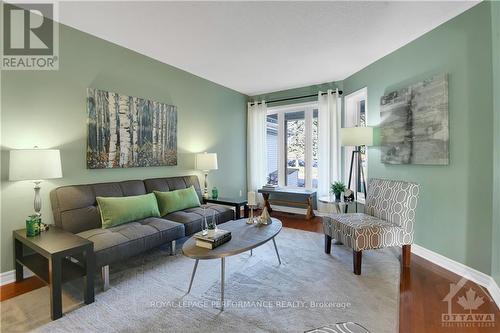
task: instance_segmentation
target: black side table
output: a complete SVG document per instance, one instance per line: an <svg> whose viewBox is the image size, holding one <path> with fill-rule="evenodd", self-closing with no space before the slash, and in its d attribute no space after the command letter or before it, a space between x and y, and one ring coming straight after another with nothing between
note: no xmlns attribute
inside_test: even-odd
<svg viewBox="0 0 500 333"><path fill-rule="evenodd" d="M51 225L49 230L42 232L39 236L29 237L26 236L26 229L17 230L13 231L14 245L14 258L16 274L16 281L20 281L24 279L23 272L23 266L25 266L50 286L50 308L52 321L62 316L62 283L81 277L85 277L84 282L84 300L86 305L94 302L94 282L95 260L92 242L76 235L65 231L55 226ZM75 262L69 259L69 256L74 256L83 254L84 262ZM24 251L28 249L32 251Z"/></svg>
<svg viewBox="0 0 500 333"><path fill-rule="evenodd" d="M244 216L246 219L249 215L249 209L247 204L247 200L239 198L226 198L220 197L216 199L210 198L204 198L204 203L212 203L229 206L235 207L236 212L235 213L235 219L237 220L241 218L241 207L244 207Z"/></svg>

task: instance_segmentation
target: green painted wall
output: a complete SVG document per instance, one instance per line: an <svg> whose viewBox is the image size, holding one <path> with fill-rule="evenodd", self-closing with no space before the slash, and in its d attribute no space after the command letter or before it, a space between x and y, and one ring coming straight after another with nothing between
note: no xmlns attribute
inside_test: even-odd
<svg viewBox="0 0 500 333"><path fill-rule="evenodd" d="M380 150L376 147L369 148L368 176L413 181L421 184L422 190L417 213L417 222L415 228L415 243L488 274L493 271L497 280L500 272L500 221L497 204L493 223L493 205L491 200L493 191L493 124L492 51L496 66L495 93L496 116L495 143L499 142L499 89L498 61L499 57L498 40L499 25L498 2L493 12L489 2L484 2L433 30L342 81L328 83L251 97L252 100L294 96L304 92L313 93L326 87L338 87L344 91L344 96L364 87L368 87L368 122L372 127L379 124L379 98L386 93L440 73L449 73L450 160L449 166L387 165L380 163ZM495 150L496 186L498 192L500 166L498 146ZM496 33L496 40L492 49L492 27ZM493 202L500 202L498 193ZM493 16L496 26L491 24Z"/></svg>
<svg viewBox="0 0 500 333"><path fill-rule="evenodd" d="M388 165L380 163L380 150L375 147L369 149L369 176L408 180L422 184L415 229L415 243L488 274L491 270L492 194L492 176L493 122L491 81L492 77L491 19L490 4L486 2L480 4L358 72L343 81L344 91L349 93L368 86L368 122L372 127L379 124L379 99L384 94L439 73L449 73L450 164L446 166Z"/></svg>
<svg viewBox="0 0 500 333"><path fill-rule="evenodd" d="M492 2L492 45L493 73L493 81L494 125L494 139L493 156L494 160L493 169L494 174L493 181L493 204L492 249L492 275L499 286L500 284L500 197L500 2Z"/></svg>
<svg viewBox="0 0 500 333"><path fill-rule="evenodd" d="M31 182L8 182L8 150L14 148L30 148L36 145L42 148L61 148L64 179L42 182L43 216L45 222L52 222L49 197L49 190L60 185L191 174L201 175L194 170L194 153L202 151L218 152L219 169L209 174L209 181L218 187L222 195L239 195L240 189L246 194L246 104L247 96L154 60L129 50L65 26L60 26L60 71L5 71L1 73L1 105L2 109L1 130L2 157L1 170L1 272L13 269L11 231L23 227L25 218L33 211L33 191ZM178 146L179 162L177 167L166 167L101 170L87 170L85 162L86 134L86 87L92 87L155 100L178 106Z"/></svg>

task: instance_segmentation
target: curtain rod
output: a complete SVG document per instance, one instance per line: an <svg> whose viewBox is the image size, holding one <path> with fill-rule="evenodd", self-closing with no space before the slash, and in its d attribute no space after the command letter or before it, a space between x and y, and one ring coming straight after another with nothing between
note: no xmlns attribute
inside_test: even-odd
<svg viewBox="0 0 500 333"><path fill-rule="evenodd" d="M299 96L295 97L285 98L276 100L272 100L265 102L268 103L274 103L279 102L292 100L299 99L307 98L312 97L316 97L317 95L318 94L313 94L311 95ZM253 105L260 104L263 102L257 101L253 101L255 102L250 102L252 106ZM338 91L338 92L340 96L343 92L341 90ZM327 92L322 92L321 95L323 95L327 94ZM336 93L336 91L333 91L333 93Z"/></svg>

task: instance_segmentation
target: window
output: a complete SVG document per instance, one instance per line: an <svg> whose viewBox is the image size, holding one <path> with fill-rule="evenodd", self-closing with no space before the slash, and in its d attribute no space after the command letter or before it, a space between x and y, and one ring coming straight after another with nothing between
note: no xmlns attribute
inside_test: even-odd
<svg viewBox="0 0 500 333"><path fill-rule="evenodd" d="M307 188L316 188L318 176L318 160L317 156L318 144L318 118L317 103L313 102L268 108L267 124L268 174L268 182L277 185L284 187Z"/></svg>
<svg viewBox="0 0 500 333"><path fill-rule="evenodd" d="M313 188L317 188L318 184L318 110L314 108L313 112L312 127L312 186Z"/></svg>
<svg viewBox="0 0 500 333"><path fill-rule="evenodd" d="M269 184L278 185L278 123L278 119L277 114L272 114L267 116L267 161L268 159L267 168L268 168L267 173L268 174L267 181Z"/></svg>
<svg viewBox="0 0 500 333"><path fill-rule="evenodd" d="M367 88L363 88L345 97L344 127L367 126ZM360 182L356 184L357 176L356 164L354 164L351 176L351 184L350 189L357 192L357 197L359 201L364 201L364 191L363 186ZM354 147L344 147L344 158L345 182L348 183L351 158ZM366 181L367 178L367 155L366 146L361 146L361 166ZM353 163L357 163L355 159Z"/></svg>
<svg viewBox="0 0 500 333"><path fill-rule="evenodd" d="M297 112L288 112L284 114L285 118L285 136L286 134L285 142L286 146L285 151L286 159L285 157L286 165L286 178L285 185L292 187L305 187L305 141L305 111L299 111Z"/></svg>

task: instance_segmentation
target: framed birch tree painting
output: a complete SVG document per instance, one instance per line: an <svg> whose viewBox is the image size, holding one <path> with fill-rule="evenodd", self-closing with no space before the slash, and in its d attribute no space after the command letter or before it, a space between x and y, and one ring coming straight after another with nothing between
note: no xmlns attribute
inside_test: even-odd
<svg viewBox="0 0 500 333"><path fill-rule="evenodd" d="M87 169L169 166L177 165L177 111L175 106L131 96L89 88L87 94L88 129L87 138Z"/></svg>

